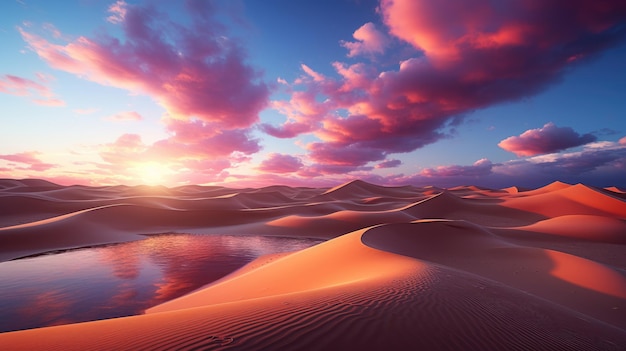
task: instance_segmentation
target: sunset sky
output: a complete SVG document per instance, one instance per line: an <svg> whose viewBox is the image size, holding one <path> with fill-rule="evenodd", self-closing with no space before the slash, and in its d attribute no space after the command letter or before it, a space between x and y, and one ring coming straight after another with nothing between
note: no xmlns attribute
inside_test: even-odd
<svg viewBox="0 0 626 351"><path fill-rule="evenodd" d="M9 0L0 2L0 178L41 178L65 185L206 184L240 187L279 184L298 186L331 186L357 178L383 185L475 185L491 187L541 186L556 180L600 186L626 186L626 3L622 0L438 0L334 0L312 1L271 0L211 1Z"/></svg>

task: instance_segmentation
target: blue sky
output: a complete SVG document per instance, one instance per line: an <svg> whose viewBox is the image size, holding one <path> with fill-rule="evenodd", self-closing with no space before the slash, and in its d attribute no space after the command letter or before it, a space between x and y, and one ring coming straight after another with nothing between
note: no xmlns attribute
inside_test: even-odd
<svg viewBox="0 0 626 351"><path fill-rule="evenodd" d="M0 178L43 178L63 184L109 185L114 184L221 184L232 186L295 185L328 186L358 178L385 185L423 185L540 186L557 180L601 186L626 186L626 29L626 6L619 1L607 1L604 9L585 1L556 1L529 9L529 0L506 0L496 8L483 1L327 1L189 1L185 2L84 0L61 2L18 0L0 4L0 34L4 47L0 55L0 118L3 126L0 141Z"/></svg>

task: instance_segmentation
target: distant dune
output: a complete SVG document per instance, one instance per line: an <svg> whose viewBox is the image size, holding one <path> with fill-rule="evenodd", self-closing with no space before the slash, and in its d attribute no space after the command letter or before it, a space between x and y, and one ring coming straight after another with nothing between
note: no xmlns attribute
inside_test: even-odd
<svg viewBox="0 0 626 351"><path fill-rule="evenodd" d="M277 186L255 189L190 186L174 188L140 186L90 187L76 186L64 187L42 180L0 180L0 262L52 251L144 239L148 235L169 232L221 234L252 234L324 238L324 243L293 253L263 256L218 282L184 296L153 307L143 315L35 329L0 334L0 348L4 350L350 350L623 350L626 344L626 202L623 190L557 182L538 189L519 188L489 189L472 186L451 188L385 187L356 180L330 189Z"/></svg>

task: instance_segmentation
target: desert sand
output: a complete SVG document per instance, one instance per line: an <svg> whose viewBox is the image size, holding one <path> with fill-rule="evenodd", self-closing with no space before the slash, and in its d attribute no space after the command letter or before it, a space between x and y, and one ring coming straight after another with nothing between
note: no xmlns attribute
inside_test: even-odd
<svg viewBox="0 0 626 351"><path fill-rule="evenodd" d="M624 350L626 346L626 202L623 190L557 182L538 189L489 189L472 186L443 189L432 187L384 187L357 180L329 189L274 186L257 189L189 186L177 187L66 187L39 180L4 180L0 181L0 262L57 250L144 239L148 235L169 232L221 234L251 234L323 238L327 241L302 251L264 256L226 277L192 293L150 308L143 315L11 332L0 334L2 350L384 350Z"/></svg>

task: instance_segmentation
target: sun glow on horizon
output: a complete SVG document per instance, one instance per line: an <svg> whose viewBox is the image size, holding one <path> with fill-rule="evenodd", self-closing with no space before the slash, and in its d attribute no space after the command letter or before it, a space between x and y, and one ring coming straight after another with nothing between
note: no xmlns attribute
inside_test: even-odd
<svg viewBox="0 0 626 351"><path fill-rule="evenodd" d="M133 170L136 175L139 182L144 185L164 185L168 182L169 178L174 172L167 166L163 164L156 162L148 162L142 163L136 165Z"/></svg>

